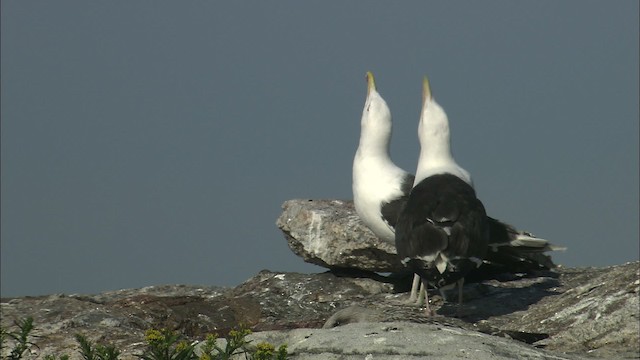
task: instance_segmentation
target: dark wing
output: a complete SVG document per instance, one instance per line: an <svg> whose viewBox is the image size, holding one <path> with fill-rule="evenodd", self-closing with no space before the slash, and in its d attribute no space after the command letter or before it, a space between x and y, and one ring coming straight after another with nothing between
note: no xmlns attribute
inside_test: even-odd
<svg viewBox="0 0 640 360"><path fill-rule="evenodd" d="M494 244L499 246L508 244L514 237L516 230L511 226L489 216L487 216L490 234L490 245Z"/></svg>
<svg viewBox="0 0 640 360"><path fill-rule="evenodd" d="M511 245L511 241L515 240L520 233L514 227L510 225L488 216L487 218L489 227L490 238L489 245L485 258L484 271L491 270L492 273L509 272L527 272L537 270L546 270L555 267L550 257L543 253L554 249L548 243L543 246L517 246ZM546 243L543 239L540 243Z"/></svg>
<svg viewBox="0 0 640 360"><path fill-rule="evenodd" d="M409 266L422 277L439 286L456 281L472 268L476 267L486 252L488 240L488 231L486 223L486 213L482 204L476 197L473 188L456 176L449 174L441 174L432 176L422 181L412 190L404 210L399 217L396 229L396 247L401 260L410 259ZM433 264L421 259L427 257L434 258L439 254L445 255L453 266L447 273L441 273L432 268Z"/></svg>
<svg viewBox="0 0 640 360"><path fill-rule="evenodd" d="M400 197L392 200L388 202L383 202L381 205L381 213L384 221L389 224L393 228L395 228L397 221L399 215L408 200L409 194L412 188L414 180L414 176L410 174L406 174L402 182L401 188L403 195Z"/></svg>

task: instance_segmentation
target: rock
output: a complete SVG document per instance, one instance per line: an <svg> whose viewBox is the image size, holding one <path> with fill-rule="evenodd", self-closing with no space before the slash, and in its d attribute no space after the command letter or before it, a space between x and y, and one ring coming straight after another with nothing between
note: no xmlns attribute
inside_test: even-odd
<svg viewBox="0 0 640 360"><path fill-rule="evenodd" d="M488 316L488 311L473 320L486 317L485 321L496 327L503 329L523 329L527 331L548 333L554 335L541 343L551 350L560 350L568 352L585 352L605 358L618 357L626 349L630 356L637 357L640 353L640 300L640 262L634 262L619 266L598 268L563 269L557 281L544 281L532 286L546 292L549 296L542 296L528 308L512 311L514 302L527 298L531 287L511 292L510 296L503 296L504 314L499 316ZM496 288L501 286L492 280L483 285ZM612 349L616 349L613 354L608 353Z"/></svg>
<svg viewBox="0 0 640 360"><path fill-rule="evenodd" d="M373 322L381 322L384 318L384 313L375 309L362 307L357 305L353 305L344 309L340 310L335 313L324 323L323 328L332 328L352 323Z"/></svg>
<svg viewBox="0 0 640 360"><path fill-rule="evenodd" d="M395 244L380 240L361 221L356 212L352 201L295 199L286 201L282 206L283 211L275 223L283 232L291 250L305 261L330 269L356 269L364 271L377 272L408 273L407 269L403 267L396 253ZM487 253L486 262L467 277L482 279L507 272L526 272L553 268L555 266L550 256L524 247L516 249L507 247L502 248ZM547 250L563 248L550 244Z"/></svg>
<svg viewBox="0 0 640 360"><path fill-rule="evenodd" d="M292 359L303 360L315 360L338 359L344 360L379 359L401 360L408 359L442 359L465 358L482 360L488 359L579 359L575 356L559 355L509 339L483 334L473 331L446 325L422 324L406 322L383 322L350 324L332 329L299 329L283 332L264 332L255 334L249 337L257 343L263 341L278 344L288 344L288 351Z"/></svg>
<svg viewBox="0 0 640 360"><path fill-rule="evenodd" d="M121 359L134 359L143 349L144 331L150 328L168 328L178 331L191 341L202 341L206 333L217 333L221 336L243 323L252 328L254 342L268 338L276 346L287 343L291 359L325 359L375 358L397 358L413 356L446 356L444 351L453 351L449 356L476 358L480 356L499 358L637 358L640 354L640 324L638 316L640 288L640 261L606 268L575 268L518 275L466 284L463 317L455 319L456 305L443 302L439 295L431 293L432 307L439 316L426 318L420 308L407 304L408 294L395 292L404 279L363 274L341 273L305 274L263 271L235 288L203 286L168 285L101 293L96 295L58 295L1 299L2 328L12 330L12 321L33 315L35 328L30 358L52 354L69 354L74 359L80 359L74 334L82 333L92 341L113 343L123 351ZM464 354L448 346L452 342L464 345ZM400 344L404 336L414 350L404 350ZM3 354L7 353L12 343L7 342Z"/></svg>
<svg viewBox="0 0 640 360"><path fill-rule="evenodd" d="M406 271L398 259L394 244L384 242L374 235L360 220L351 201L329 200L305 200L297 199L287 201L282 205L283 211L276 223L284 234L292 251L306 261L329 269L342 268L354 268L376 272L401 272Z"/></svg>
<svg viewBox="0 0 640 360"><path fill-rule="evenodd" d="M275 273L267 271L263 271L253 278L230 291L230 296L234 299L242 299L248 302L254 302L259 308L259 316L248 323L256 330L290 329L304 327L321 327L329 315L335 311L337 306L347 299L363 299L373 295L387 294L392 291L393 285L367 278L340 277L330 273L308 275L293 273Z"/></svg>

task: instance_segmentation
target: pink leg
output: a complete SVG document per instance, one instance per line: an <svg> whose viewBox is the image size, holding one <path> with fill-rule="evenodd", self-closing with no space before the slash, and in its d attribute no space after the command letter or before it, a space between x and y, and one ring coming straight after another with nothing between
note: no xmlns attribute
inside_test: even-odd
<svg viewBox="0 0 640 360"><path fill-rule="evenodd" d="M416 274L414 274L414 279L413 279L409 302L412 303L416 302L418 299L419 293L420 277Z"/></svg>
<svg viewBox="0 0 640 360"><path fill-rule="evenodd" d="M431 310L428 297L427 288L427 281L423 279L422 282L424 288L425 302L425 315L428 316L434 316L435 314L435 312Z"/></svg>

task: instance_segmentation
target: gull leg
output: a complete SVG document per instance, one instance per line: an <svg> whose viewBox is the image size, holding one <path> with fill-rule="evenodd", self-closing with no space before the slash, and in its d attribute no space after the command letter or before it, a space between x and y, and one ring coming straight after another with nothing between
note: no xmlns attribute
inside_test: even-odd
<svg viewBox="0 0 640 360"><path fill-rule="evenodd" d="M428 295L426 291L427 286L427 282L426 280L422 280L423 290L425 297L425 315L429 317L432 316L436 315L435 314L431 309L429 304Z"/></svg>
<svg viewBox="0 0 640 360"><path fill-rule="evenodd" d="M426 294L426 290L424 285L420 281L418 293L418 297L416 303L418 306L422 306L425 302Z"/></svg>
<svg viewBox="0 0 640 360"><path fill-rule="evenodd" d="M416 274L414 274L409 302L412 303L416 302L417 299L418 301L419 293L419 287L421 284L420 277Z"/></svg>
<svg viewBox="0 0 640 360"><path fill-rule="evenodd" d="M444 288L440 288L438 289L441 296L443 300L443 302L447 302L447 298L446 295L445 290ZM449 289L448 287L447 289Z"/></svg>

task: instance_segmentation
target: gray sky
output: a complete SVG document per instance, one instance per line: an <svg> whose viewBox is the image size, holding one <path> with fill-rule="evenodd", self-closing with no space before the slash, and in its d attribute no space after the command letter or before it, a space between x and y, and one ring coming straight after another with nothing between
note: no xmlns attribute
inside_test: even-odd
<svg viewBox="0 0 640 360"><path fill-rule="evenodd" d="M262 270L320 272L324 269L306 264L291 252L275 223L284 200L296 198L351 198L351 161L358 143L360 118L366 93L365 72L371 70L394 115L393 159L402 167L414 173L418 154L417 126L419 117L422 75L428 74L436 98L448 113L452 128L453 151L458 163L471 172L480 198L491 215L570 248L553 258L566 266L605 266L638 259L639 225L638 1L437 2L407 1L396 7L381 1L311 1L161 2L9 1L2 1L1 296L99 292L106 290L172 283L234 286Z"/></svg>

